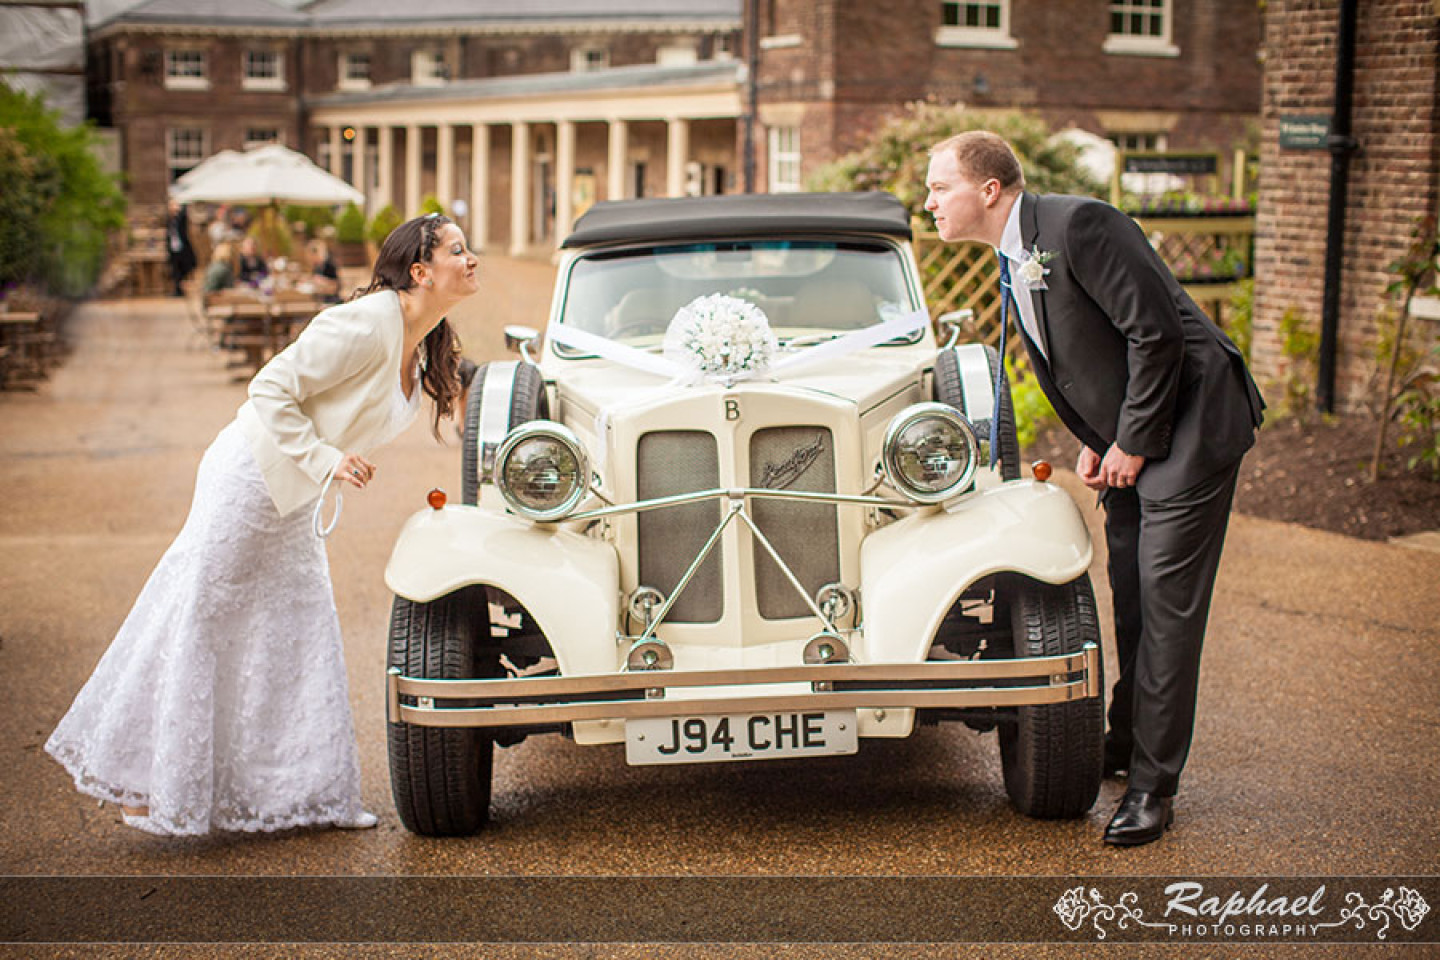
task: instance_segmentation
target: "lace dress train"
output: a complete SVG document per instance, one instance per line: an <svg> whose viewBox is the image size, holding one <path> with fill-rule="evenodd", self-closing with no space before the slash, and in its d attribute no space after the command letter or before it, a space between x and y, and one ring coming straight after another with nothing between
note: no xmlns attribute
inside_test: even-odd
<svg viewBox="0 0 1440 960"><path fill-rule="evenodd" d="M202 458L188 521L151 575L124 624L46 746L85 794L129 806L148 806L148 816L126 821L162 835L199 835L213 830L269 831L304 825L345 824L361 816L358 756L351 715L340 628L324 545L312 532L310 508L280 518L238 425L224 428Z"/></svg>

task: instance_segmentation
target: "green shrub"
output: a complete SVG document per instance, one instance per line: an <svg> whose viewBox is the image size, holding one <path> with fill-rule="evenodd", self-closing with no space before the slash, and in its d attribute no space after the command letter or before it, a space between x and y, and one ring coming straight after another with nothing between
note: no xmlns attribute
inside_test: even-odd
<svg viewBox="0 0 1440 960"><path fill-rule="evenodd" d="M291 224L304 224L306 236L313 237L317 236L324 227L334 226L335 218L331 209L326 207L287 205L283 210L284 219Z"/></svg>
<svg viewBox="0 0 1440 960"><path fill-rule="evenodd" d="M400 214L393 205L387 204L376 213L366 228L366 238L378 248L395 228L404 222Z"/></svg>
<svg viewBox="0 0 1440 960"><path fill-rule="evenodd" d="M422 201L420 209L416 215L421 216L432 213L444 215L447 213L435 194L426 194Z"/></svg>
<svg viewBox="0 0 1440 960"><path fill-rule="evenodd" d="M346 206L335 223L337 242L344 244L360 244L364 242L365 234L365 216L359 207L353 203Z"/></svg>
<svg viewBox="0 0 1440 960"><path fill-rule="evenodd" d="M1319 336L1301 311L1294 305L1284 311L1279 324L1282 353L1287 361L1281 384L1283 391L1280 414L1303 419L1308 415L1312 393L1311 384L1315 381L1318 359Z"/></svg>
<svg viewBox="0 0 1440 960"><path fill-rule="evenodd" d="M1014 353L1006 357L1006 367L1010 385L1018 439L1022 451L1035 443L1042 429L1058 423L1058 417L1028 365L1017 364Z"/></svg>
<svg viewBox="0 0 1440 960"><path fill-rule="evenodd" d="M46 109L43 99L0 84L0 226L0 286L34 281L53 295L79 296L91 289L104 265L108 233L124 226L125 201L115 177L102 170L93 150L93 129L89 124L73 128L62 128L57 112Z"/></svg>

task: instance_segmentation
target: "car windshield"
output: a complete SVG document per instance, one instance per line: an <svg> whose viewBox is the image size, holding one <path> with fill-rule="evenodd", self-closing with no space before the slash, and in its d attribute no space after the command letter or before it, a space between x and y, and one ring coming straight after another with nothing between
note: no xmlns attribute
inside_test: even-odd
<svg viewBox="0 0 1440 960"><path fill-rule="evenodd" d="M562 314L564 324L636 347L658 347L672 318L681 307L702 296L724 294L746 300L763 310L773 331L782 341L821 340L882 322L920 308L910 293L900 249L882 242L861 240L735 240L598 252L576 259L569 274Z"/></svg>

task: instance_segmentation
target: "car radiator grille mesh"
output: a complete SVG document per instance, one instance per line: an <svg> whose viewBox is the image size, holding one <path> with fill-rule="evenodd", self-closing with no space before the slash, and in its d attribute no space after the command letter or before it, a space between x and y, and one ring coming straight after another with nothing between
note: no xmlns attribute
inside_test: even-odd
<svg viewBox="0 0 1440 960"><path fill-rule="evenodd" d="M752 502L754 520L811 596L827 583L840 581L837 508L832 504L756 498ZM836 492L833 436L828 429L814 426L789 426L758 430L751 438L749 486L821 493ZM782 619L808 616L811 611L758 540L753 545L758 609L764 619Z"/></svg>
<svg viewBox="0 0 1440 960"><path fill-rule="evenodd" d="M721 500L713 500L645 512L638 515L639 567L640 583L658 589L668 597L723 517ZM638 496L643 500L720 487L717 444L712 434L699 431L654 431L641 437L637 453ZM714 622L720 619L724 608L722 571L723 543L718 543L674 605L666 619L678 622Z"/></svg>

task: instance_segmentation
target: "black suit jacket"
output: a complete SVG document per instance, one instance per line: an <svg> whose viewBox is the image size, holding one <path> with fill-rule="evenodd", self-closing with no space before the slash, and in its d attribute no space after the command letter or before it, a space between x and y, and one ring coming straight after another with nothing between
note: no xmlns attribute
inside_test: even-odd
<svg viewBox="0 0 1440 960"><path fill-rule="evenodd" d="M1265 406L1237 348L1182 289L1135 222L1110 205L1092 198L1023 194L1019 221L1025 249L1053 253L1045 290L1033 291L1043 355L1023 336L1039 381L1063 422L1081 441L1102 456L1113 442L1126 452L1147 457L1135 487L1142 496L1154 499L1172 497L1235 462L1251 446ZM1025 296L1023 284L1015 283L1017 296Z"/></svg>

